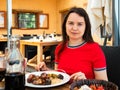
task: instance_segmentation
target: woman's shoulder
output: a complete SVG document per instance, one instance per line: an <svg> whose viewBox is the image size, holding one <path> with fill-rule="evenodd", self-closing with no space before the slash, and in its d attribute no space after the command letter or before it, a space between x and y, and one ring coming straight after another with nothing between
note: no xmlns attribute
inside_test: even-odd
<svg viewBox="0 0 120 90"><path fill-rule="evenodd" d="M91 43L87 43L88 47L87 45L87 50L88 48L91 52L92 51L97 54L98 52L98 54L102 52L103 52L101 47L100 44L96 43L98 42L93 42Z"/></svg>
<svg viewBox="0 0 120 90"><path fill-rule="evenodd" d="M96 42L87 42L87 44L86 44L88 47L98 49L96 48L100 49L100 45Z"/></svg>
<svg viewBox="0 0 120 90"><path fill-rule="evenodd" d="M95 46L99 47L100 45L96 42L87 42L87 45L94 46Z"/></svg>

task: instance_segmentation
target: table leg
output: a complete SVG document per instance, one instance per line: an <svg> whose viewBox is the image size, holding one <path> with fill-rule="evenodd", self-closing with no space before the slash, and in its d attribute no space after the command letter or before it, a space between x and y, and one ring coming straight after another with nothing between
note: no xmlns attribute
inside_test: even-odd
<svg viewBox="0 0 120 90"><path fill-rule="evenodd" d="M43 53L43 47L44 46L41 45L37 46L37 64L38 64L43 61L43 57L42 59Z"/></svg>
<svg viewBox="0 0 120 90"><path fill-rule="evenodd" d="M24 58L25 56L25 45L24 44L20 44L20 51L23 56Z"/></svg>

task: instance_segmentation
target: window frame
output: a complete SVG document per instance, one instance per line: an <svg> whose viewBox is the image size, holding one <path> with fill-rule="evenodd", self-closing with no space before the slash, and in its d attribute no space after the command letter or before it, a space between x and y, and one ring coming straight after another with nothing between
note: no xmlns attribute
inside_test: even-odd
<svg viewBox="0 0 120 90"><path fill-rule="evenodd" d="M3 25L4 26L0 26L0 29L5 29L6 27L6 12L4 11L0 11L0 13L3 13L3 21L0 21L1 22L4 22L2 23Z"/></svg>
<svg viewBox="0 0 120 90"><path fill-rule="evenodd" d="M28 30L29 29L29 30L33 29L31 30L36 29L48 29L49 27L49 15L46 13L41 12L43 11L35 11L21 10L13 10L12 15L13 15L12 20L14 20L12 23L12 28L17 29L22 29L20 30L24 29L22 30ZM19 25L18 21L19 23L18 19L19 21L18 16L19 13L31 13L35 14L36 20L36 28L23 28L19 28L18 23ZM40 20L39 19L40 15L46 15L47 19L47 26L45 27L40 27Z"/></svg>
<svg viewBox="0 0 120 90"><path fill-rule="evenodd" d="M37 13L31 12L18 12L17 15L17 20L18 24L17 22L17 28L20 29L37 29L38 28L37 21L38 21L37 18ZM20 20L19 22L19 14L26 14L27 13L34 14L35 16L35 28L26 28L28 27L24 28L20 27L19 24Z"/></svg>
<svg viewBox="0 0 120 90"><path fill-rule="evenodd" d="M40 13L42 14L39 14L39 28L42 29L48 29L49 27L49 15L45 13ZM40 26L41 17L40 16L45 16L45 20L46 18L44 26Z"/></svg>

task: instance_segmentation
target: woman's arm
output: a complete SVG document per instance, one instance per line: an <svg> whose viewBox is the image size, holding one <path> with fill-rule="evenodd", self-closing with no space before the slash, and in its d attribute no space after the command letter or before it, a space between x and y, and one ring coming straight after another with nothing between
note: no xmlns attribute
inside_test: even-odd
<svg viewBox="0 0 120 90"><path fill-rule="evenodd" d="M58 66L55 62L54 70L58 70Z"/></svg>
<svg viewBox="0 0 120 90"><path fill-rule="evenodd" d="M104 80L108 81L107 74L106 70L101 70L103 71L94 71L95 75L95 79Z"/></svg>

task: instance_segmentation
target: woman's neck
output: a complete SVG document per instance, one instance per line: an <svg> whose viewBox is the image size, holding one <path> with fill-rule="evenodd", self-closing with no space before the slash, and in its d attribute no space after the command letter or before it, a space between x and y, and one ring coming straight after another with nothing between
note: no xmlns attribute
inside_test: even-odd
<svg viewBox="0 0 120 90"><path fill-rule="evenodd" d="M85 41L82 39L78 40L69 40L68 44L70 45L68 46L76 46L81 44Z"/></svg>

